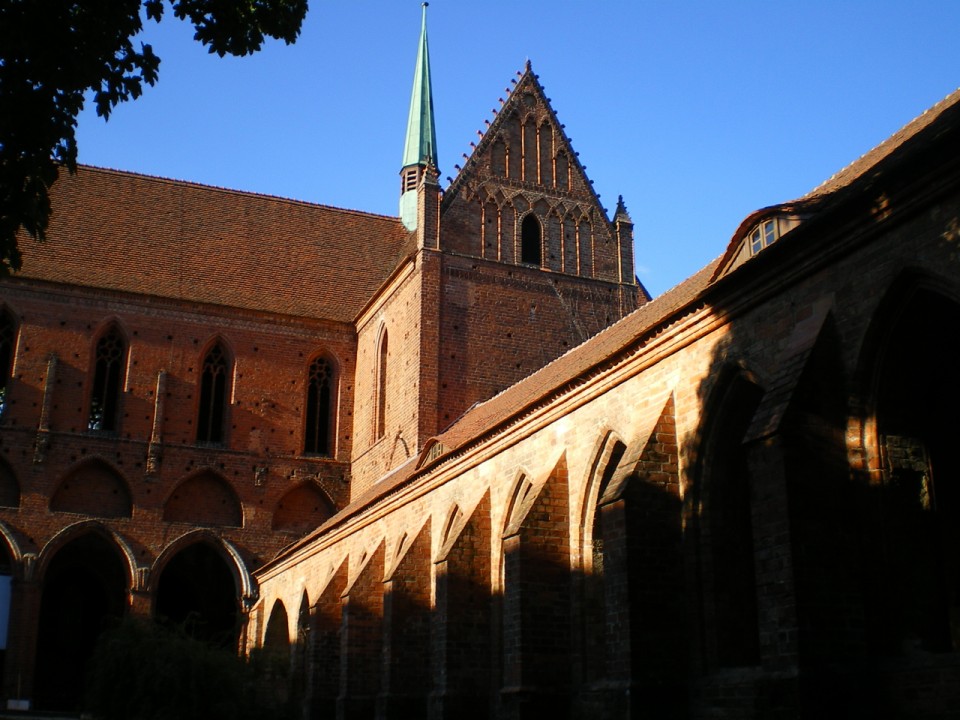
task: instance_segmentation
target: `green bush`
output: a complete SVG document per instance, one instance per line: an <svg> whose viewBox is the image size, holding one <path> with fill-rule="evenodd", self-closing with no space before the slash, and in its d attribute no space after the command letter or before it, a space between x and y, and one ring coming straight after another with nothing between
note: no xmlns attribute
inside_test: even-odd
<svg viewBox="0 0 960 720"><path fill-rule="evenodd" d="M247 660L229 651L190 637L183 629L148 620L127 618L100 637L90 662L86 686L86 708L99 720L253 720L268 717L280 720L297 718L297 699L291 696L289 673L279 673L259 659Z"/></svg>

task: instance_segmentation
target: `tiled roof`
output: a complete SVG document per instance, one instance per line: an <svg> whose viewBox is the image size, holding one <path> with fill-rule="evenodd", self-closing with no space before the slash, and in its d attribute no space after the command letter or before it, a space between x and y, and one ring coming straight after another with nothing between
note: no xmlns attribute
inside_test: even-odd
<svg viewBox="0 0 960 720"><path fill-rule="evenodd" d="M443 446L445 455L498 430L503 425L523 416L525 410L550 399L571 383L608 361L617 362L621 353L642 339L653 335L680 310L694 302L709 284L719 258L693 276L542 368L494 397L470 409L435 440ZM315 530L286 548L267 567L307 545L361 511L405 486L423 473L412 459L395 469Z"/></svg>
<svg viewBox="0 0 960 720"><path fill-rule="evenodd" d="M351 322L410 250L412 241L399 219L116 171L82 167L74 177L65 172L51 190L53 209L47 243L20 237L24 261L20 277L250 310Z"/></svg>
<svg viewBox="0 0 960 720"><path fill-rule="evenodd" d="M815 213L842 199L845 192L860 181L880 172L882 168L896 165L897 159L902 153L914 151L935 140L939 133L926 133L927 128L936 123L943 129L960 124L956 116L960 113L960 88L914 119L881 143L833 175L801 198L757 210L746 217L737 228L718 267L718 276L730 270L730 265L747 233L763 219L769 216L782 213Z"/></svg>
<svg viewBox="0 0 960 720"><path fill-rule="evenodd" d="M924 130L960 104L960 88L951 93L938 103L928 109L888 138L853 162L839 171L803 197L802 201L818 199L850 185L884 160L893 155L909 141L921 134Z"/></svg>

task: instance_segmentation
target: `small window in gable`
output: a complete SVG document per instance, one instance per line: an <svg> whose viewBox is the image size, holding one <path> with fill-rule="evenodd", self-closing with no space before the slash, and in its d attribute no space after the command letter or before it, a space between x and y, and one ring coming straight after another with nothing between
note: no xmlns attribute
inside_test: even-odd
<svg viewBox="0 0 960 720"><path fill-rule="evenodd" d="M307 411L304 448L304 453L331 456L333 444L332 440L334 423L333 410L333 392L334 378L333 367L330 361L323 357L318 357L309 366L306 405Z"/></svg>
<svg viewBox="0 0 960 720"><path fill-rule="evenodd" d="M127 350L125 339L116 326L112 326L101 336L96 345L93 386L91 395L88 422L88 429L92 431L116 431L118 426L118 413L123 373Z"/></svg>
<svg viewBox="0 0 960 720"><path fill-rule="evenodd" d="M541 247L542 229L540 223L535 214L530 213L525 216L521 226L521 262L525 264L541 265L541 260L542 254Z"/></svg>
<svg viewBox="0 0 960 720"><path fill-rule="evenodd" d="M748 237L748 241L751 255L755 255L765 248L772 244L778 239L779 235L777 224L777 220L774 218L763 222L755 228L753 230Z"/></svg>
<svg viewBox="0 0 960 720"><path fill-rule="evenodd" d="M0 419L7 407L7 391L12 369L17 330L17 325L12 315L4 308L0 308Z"/></svg>
<svg viewBox="0 0 960 720"><path fill-rule="evenodd" d="M218 342L209 351L203 359L198 417L197 443L221 444L225 437L225 427L226 407L230 383L229 373L230 365L222 344Z"/></svg>

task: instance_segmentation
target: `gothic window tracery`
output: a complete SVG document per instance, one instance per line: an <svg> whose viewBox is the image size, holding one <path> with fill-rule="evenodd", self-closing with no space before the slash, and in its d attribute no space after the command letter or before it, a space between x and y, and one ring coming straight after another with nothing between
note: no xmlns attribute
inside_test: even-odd
<svg viewBox="0 0 960 720"><path fill-rule="evenodd" d="M229 374L230 364L222 343L217 341L203 358L197 430L197 443L219 444L225 440L225 427L226 407L230 382Z"/></svg>
<svg viewBox="0 0 960 720"><path fill-rule="evenodd" d="M123 369L127 352L127 346L124 338L116 326L111 326L101 337L96 344L93 387L91 395L88 419L88 429L92 431L104 431L109 432L117 430L119 402L121 397Z"/></svg>
<svg viewBox="0 0 960 720"><path fill-rule="evenodd" d="M328 456L332 455L333 445L334 411L334 365L325 357L319 355L310 365L308 372L306 407L306 419L304 453Z"/></svg>

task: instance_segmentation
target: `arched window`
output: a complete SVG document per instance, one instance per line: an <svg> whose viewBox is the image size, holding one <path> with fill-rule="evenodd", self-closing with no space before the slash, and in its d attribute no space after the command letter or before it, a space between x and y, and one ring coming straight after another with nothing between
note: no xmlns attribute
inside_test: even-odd
<svg viewBox="0 0 960 720"><path fill-rule="evenodd" d="M118 410L121 391L123 368L125 363L127 348L125 340L116 326L111 326L101 337L97 343L94 364L94 377L88 419L88 429L94 431L116 431L118 424Z"/></svg>
<svg viewBox="0 0 960 720"><path fill-rule="evenodd" d="M6 309L0 309L0 417L2 417L7 406L7 396L8 382L11 374L13 361L17 327L14 318Z"/></svg>
<svg viewBox="0 0 960 720"><path fill-rule="evenodd" d="M528 264L541 265L541 259L542 255L541 248L542 229L540 223L535 214L529 213L524 217L521 227L521 263Z"/></svg>
<svg viewBox="0 0 960 720"><path fill-rule="evenodd" d="M381 335L378 352L377 377L377 396L375 405L376 409L376 425L375 438L378 439L385 435L386 421L387 367L388 349L388 337L386 328L384 328Z"/></svg>
<svg viewBox="0 0 960 720"><path fill-rule="evenodd" d="M203 360L198 418L197 443L223 443L225 436L225 425L226 407L230 383L229 373L230 365L222 344L218 341L208 352Z"/></svg>
<svg viewBox="0 0 960 720"><path fill-rule="evenodd" d="M332 363L324 357L317 357L309 366L306 405L306 419L304 453L328 456L332 454L334 444L332 440L335 423L333 415L334 404L333 399L334 372Z"/></svg>

